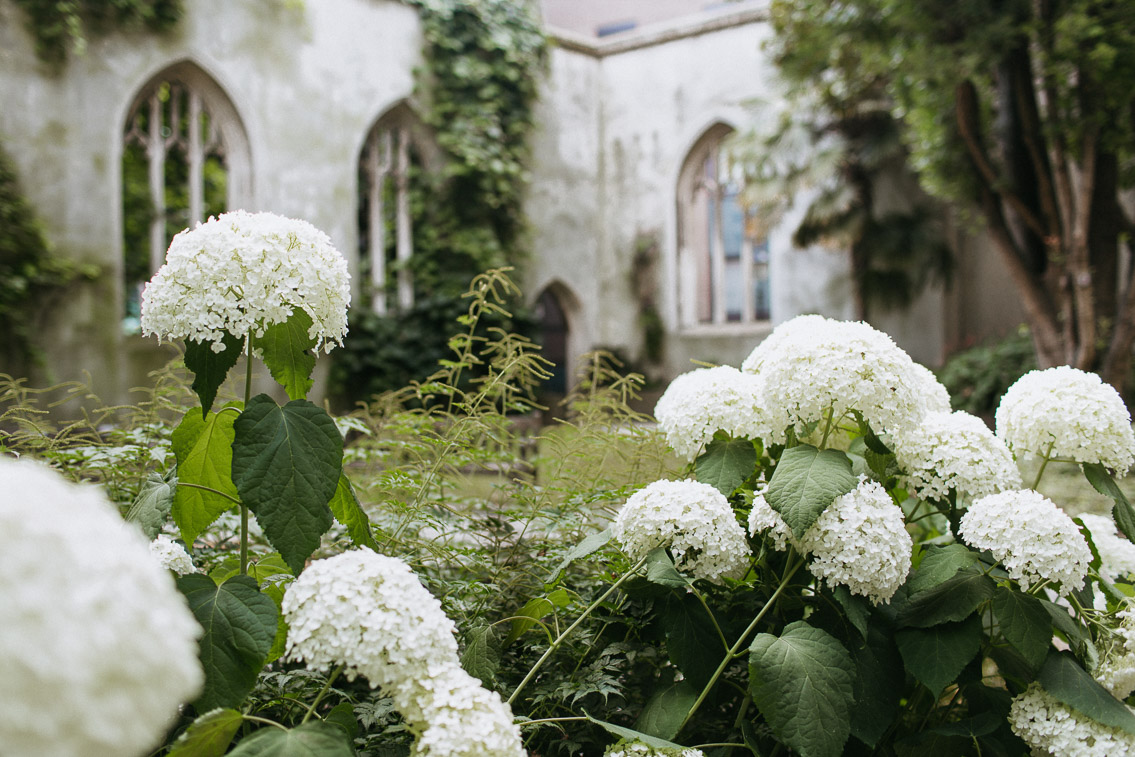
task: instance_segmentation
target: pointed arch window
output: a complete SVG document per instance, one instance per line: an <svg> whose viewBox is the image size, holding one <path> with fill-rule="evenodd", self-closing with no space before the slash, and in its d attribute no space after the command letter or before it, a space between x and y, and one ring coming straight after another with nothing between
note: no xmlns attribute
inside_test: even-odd
<svg viewBox="0 0 1135 757"><path fill-rule="evenodd" d="M769 247L767 235L760 232L758 220L748 213L740 201L743 186L739 172L733 170L723 143L732 130L723 124L707 131L690 152L681 171L678 190L678 289L679 320L682 326L760 323L770 318Z"/></svg>
<svg viewBox="0 0 1135 757"><path fill-rule="evenodd" d="M180 63L161 72L140 89L128 113L123 132L122 173L124 328L127 332L137 332L141 290L161 264L173 235L225 210L246 204L249 199L249 154L247 137L234 107L217 84L194 64Z"/></svg>
<svg viewBox="0 0 1135 757"><path fill-rule="evenodd" d="M419 118L407 104L403 103L386 112L370 130L360 155L358 169L360 258L364 276L364 286L373 311L379 314L410 309L414 303L414 239L412 198L415 186L430 169L435 160L435 148Z"/></svg>

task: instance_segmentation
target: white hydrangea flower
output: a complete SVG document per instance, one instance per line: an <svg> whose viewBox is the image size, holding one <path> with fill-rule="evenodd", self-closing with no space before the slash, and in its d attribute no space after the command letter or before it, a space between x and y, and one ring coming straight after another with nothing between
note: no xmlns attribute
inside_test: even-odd
<svg viewBox="0 0 1135 757"><path fill-rule="evenodd" d="M1078 516L1090 533L1101 560L1101 572L1109 581L1121 576L1135 576L1135 545L1126 538L1118 534L1112 517L1086 513Z"/></svg>
<svg viewBox="0 0 1135 757"><path fill-rule="evenodd" d="M1024 375L1006 391L995 414L996 432L1017 455L1038 455L1069 459L1079 462L1098 463L1121 474L1126 473L1135 458L1135 434L1132 430L1130 414L1116 390L1094 374L1066 366L1034 371Z"/></svg>
<svg viewBox="0 0 1135 757"><path fill-rule="evenodd" d="M989 494L1022 487L1019 471L1009 449L992 433L981 419L964 412L930 412L919 424L896 432L894 450L898 464L906 471L904 481L915 496L925 499L945 499L951 489L956 489L960 499L968 502Z"/></svg>
<svg viewBox="0 0 1135 757"><path fill-rule="evenodd" d="M412 754L433 757L524 757L522 742L508 707L496 693L487 691L460 667L453 622L445 615L438 600L428 592L404 561L359 549L313 562L286 592L281 608L289 625L288 655L322 671L343 664L349 676L364 675L373 687L382 686L417 737Z"/></svg>
<svg viewBox="0 0 1135 757"><path fill-rule="evenodd" d="M655 416L671 447L680 455L691 461L697 457L719 429L733 436L754 439L767 437L770 431L759 398L759 381L753 375L744 373L729 365L695 370L682 374L673 380L656 404Z"/></svg>
<svg viewBox="0 0 1135 757"><path fill-rule="evenodd" d="M784 428L793 425L800 434L808 423L823 422L829 411L838 419L853 409L860 412L877 434L892 433L901 428L916 424L936 400L925 395L926 376L915 369L915 362L885 334L864 323L836 321L816 316L802 316L783 324L760 346L744 362L743 369L757 374L762 382L762 401L766 410L773 443L785 441Z"/></svg>
<svg viewBox="0 0 1135 757"><path fill-rule="evenodd" d="M143 290L141 320L142 333L164 339L180 339L212 342L213 351L223 351L222 331L242 339L248 334L261 335L266 326L285 322L295 307L307 312L313 322L308 335L328 352L346 335L350 290L347 263L325 234L306 222L267 213L250 213L239 210L221 215L175 236L167 253L166 261Z"/></svg>
<svg viewBox="0 0 1135 757"><path fill-rule="evenodd" d="M631 558L637 561L659 546L669 546L676 568L695 577L717 582L723 577L740 577L748 567L749 549L743 528L737 521L728 500L714 486L690 480L678 481L661 480L650 484L632 495L619 511L612 527L612 534Z"/></svg>
<svg viewBox="0 0 1135 757"><path fill-rule="evenodd" d="M652 747L640 741L628 741L624 740L615 744L608 746L602 757L704 757L704 753L698 749L691 748L673 749Z"/></svg>
<svg viewBox="0 0 1135 757"><path fill-rule="evenodd" d="M808 570L831 585L844 585L854 594L865 596L874 604L888 602L905 580L910 569L913 542L905 527L902 511L879 483L861 476L858 486L850 492L835 499L801 538L801 550L812 557Z"/></svg>
<svg viewBox="0 0 1135 757"><path fill-rule="evenodd" d="M926 403L926 412L950 413L952 406L948 390L938 379L934 373L927 367L914 361L912 376L917 393L923 397Z"/></svg>
<svg viewBox="0 0 1135 757"><path fill-rule="evenodd" d="M168 535L160 534L149 545L150 552L154 559L163 567L174 572L179 576L198 572L191 557L182 545L173 541Z"/></svg>
<svg viewBox="0 0 1135 757"><path fill-rule="evenodd" d="M772 540L773 546L777 551L785 551L790 544L798 548L798 544L790 528L778 512L767 503L762 490L754 493L752 508L749 515L748 523L749 533L754 537L761 535Z"/></svg>
<svg viewBox="0 0 1135 757"><path fill-rule="evenodd" d="M143 535L124 521L98 488L71 484L37 463L0 458L0 478L6 495L0 499L0 689L0 751L7 755L50 755L54 757L132 757L148 754L160 742L182 704L198 695L203 682L197 640L202 632L169 573L152 558Z"/></svg>
<svg viewBox="0 0 1135 757"><path fill-rule="evenodd" d="M1135 754L1135 737L1085 717L1059 702L1034 682L1030 684L1027 690L1013 699L1009 719L1012 730L1034 750L1034 754L1046 754L1052 757L1114 757L1118 755Z"/></svg>
<svg viewBox="0 0 1135 757"><path fill-rule="evenodd" d="M1025 591L1035 583L1050 581L1060 585L1064 594L1082 587L1092 557L1086 541L1071 518L1050 500L1033 490L1013 490L985 496L977 501L963 514L960 523L960 534L970 546L980 550L989 550Z"/></svg>
<svg viewBox="0 0 1135 757"><path fill-rule="evenodd" d="M1112 629L1114 633L1109 646L1104 646L1099 664L1092 673L1093 677L1105 688L1109 690L1117 699L1126 700L1135 689L1135 607L1129 604L1117 613L1118 625ZM1106 639L1100 639L1101 647Z"/></svg>

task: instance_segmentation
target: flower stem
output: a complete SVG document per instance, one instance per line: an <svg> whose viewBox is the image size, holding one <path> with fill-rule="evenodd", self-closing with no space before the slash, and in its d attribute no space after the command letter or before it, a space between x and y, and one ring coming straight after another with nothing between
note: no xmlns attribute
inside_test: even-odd
<svg viewBox="0 0 1135 757"><path fill-rule="evenodd" d="M579 617L553 641L549 648L528 672L525 677L511 694L507 701L510 706L519 694L534 677L536 673L546 661L559 647L568 636L603 602L623 583L629 578L637 574L638 569L642 567L648 558L644 557L608 588L606 592L585 609Z"/></svg>
<svg viewBox="0 0 1135 757"><path fill-rule="evenodd" d="M1054 439L1050 444L1048 449L1045 454L1043 461L1038 471L1031 488L1035 491L1039 485L1041 478L1043 475L1047 466L1051 459L1051 454L1055 443Z"/></svg>
<svg viewBox="0 0 1135 757"><path fill-rule="evenodd" d="M300 724L301 725L307 722L314 713L320 701L330 689L333 682L343 670L343 666L341 665L334 669L308 709Z"/></svg>
<svg viewBox="0 0 1135 757"><path fill-rule="evenodd" d="M705 700L725 669L738 655L739 650L757 626L769 609L773 607L777 598L785 588L795 573L803 564L803 558L798 558L795 562L791 558L779 585L760 611L734 644L729 650L689 711L679 727L678 734L686 726Z"/></svg>
<svg viewBox="0 0 1135 757"><path fill-rule="evenodd" d="M247 505L241 502L240 506L241 516L240 541L240 575L247 575L248 569L248 510ZM251 344L252 334L250 330L246 338L246 368L244 400L244 407L247 408L251 397L252 383L252 365Z"/></svg>

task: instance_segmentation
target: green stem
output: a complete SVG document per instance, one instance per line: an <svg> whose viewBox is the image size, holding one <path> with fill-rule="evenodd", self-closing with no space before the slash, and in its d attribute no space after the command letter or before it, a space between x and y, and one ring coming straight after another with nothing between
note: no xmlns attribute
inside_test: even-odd
<svg viewBox="0 0 1135 757"><path fill-rule="evenodd" d="M828 416L822 438L819 445L819 449L825 449L825 446L833 425L834 415L834 407L829 407L828 412Z"/></svg>
<svg viewBox="0 0 1135 757"><path fill-rule="evenodd" d="M1035 491L1039 485L1040 480L1044 473L1047 466L1051 459L1051 454L1055 443L1054 439L1050 444L1031 488Z"/></svg>
<svg viewBox="0 0 1135 757"><path fill-rule="evenodd" d="M248 546L249 518L247 505L241 502L240 507L241 516L240 539L240 575L248 575ZM244 406L247 410L251 397L252 385L252 364L251 343L252 335L250 331L246 338L246 367Z"/></svg>
<svg viewBox="0 0 1135 757"><path fill-rule="evenodd" d="M583 716L568 716L566 717L560 717L526 720L516 723L521 728L537 724L576 721L587 721L591 719Z"/></svg>
<svg viewBox="0 0 1135 757"><path fill-rule="evenodd" d="M528 672L524 678L512 693L506 702L510 705L514 702L519 694L534 677L536 673L546 661L559 647L566 638L603 602L623 583L629 578L635 575L648 559L644 557L608 588L606 592L584 610L578 618L554 640L549 648Z"/></svg>
<svg viewBox="0 0 1135 757"><path fill-rule="evenodd" d="M307 722L314 713L320 701L330 689L333 682L343 670L343 666L341 665L333 670L324 685L315 698L306 713L300 724L301 726Z"/></svg>
<svg viewBox="0 0 1135 757"><path fill-rule="evenodd" d="M734 644L729 650L689 711L679 727L678 734L684 728L703 703L727 666L738 656L739 650L766 614L772 607L795 573L803 564L803 558L798 558L794 563L791 558L779 585L760 611Z"/></svg>
<svg viewBox="0 0 1135 757"><path fill-rule="evenodd" d="M260 723L273 726L285 731L285 732L289 730L287 727L275 721L265 718L246 714L242 714L242 718L247 721Z"/></svg>

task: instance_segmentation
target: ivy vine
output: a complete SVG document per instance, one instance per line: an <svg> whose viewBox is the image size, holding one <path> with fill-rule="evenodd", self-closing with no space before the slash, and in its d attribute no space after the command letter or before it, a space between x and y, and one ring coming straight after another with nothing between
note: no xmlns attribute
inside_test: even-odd
<svg viewBox="0 0 1135 757"><path fill-rule="evenodd" d="M13 0L26 14L26 27L35 39L36 51L41 60L58 70L65 64L69 54L81 54L85 50L88 34L101 35L114 31L139 28L158 33L170 30L177 24L183 13L182 0L74 0L55 2L40 0Z"/></svg>

